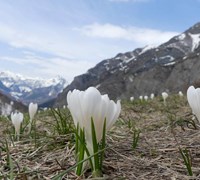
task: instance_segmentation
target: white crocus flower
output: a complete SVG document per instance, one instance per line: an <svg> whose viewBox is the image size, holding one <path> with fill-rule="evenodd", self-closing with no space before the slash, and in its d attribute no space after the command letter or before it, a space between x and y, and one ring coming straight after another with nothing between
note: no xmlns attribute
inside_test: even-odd
<svg viewBox="0 0 200 180"><path fill-rule="evenodd" d="M181 98L183 95L182 91L178 91L180 92L178 93Z"/></svg>
<svg viewBox="0 0 200 180"><path fill-rule="evenodd" d="M190 86L187 91L187 99L190 106L194 115L196 115L197 118L200 122L200 88L196 88L195 90L194 86Z"/></svg>
<svg viewBox="0 0 200 180"><path fill-rule="evenodd" d="M134 97L130 97L130 101L133 102L134 101Z"/></svg>
<svg viewBox="0 0 200 180"><path fill-rule="evenodd" d="M15 132L16 136L18 136L19 139L20 130L20 127L24 117L22 113L19 112L15 113L12 112L11 115L11 119L13 124L15 128Z"/></svg>
<svg viewBox="0 0 200 180"><path fill-rule="evenodd" d="M143 100L143 96L141 95L140 97L139 95L139 99L142 101Z"/></svg>
<svg viewBox="0 0 200 180"><path fill-rule="evenodd" d="M155 96L153 93L150 95L151 100L152 99L153 100Z"/></svg>
<svg viewBox="0 0 200 180"><path fill-rule="evenodd" d="M144 96L144 100L147 101L148 100L148 96Z"/></svg>
<svg viewBox="0 0 200 180"><path fill-rule="evenodd" d="M32 121L37 111L38 107L37 103L35 103L35 104L31 102L29 105L29 111L30 121Z"/></svg>
<svg viewBox="0 0 200 180"><path fill-rule="evenodd" d="M106 130L108 131L112 126L115 122L119 115L121 110L121 105L119 100L115 105L114 101L110 100L107 95L101 95L99 91L95 88L94 87L90 87L85 91L74 90L71 92L70 90L67 95L67 99L68 107L72 115L74 122L75 125L79 124L80 128L84 128L87 145L87 146L91 154L92 152L92 143L91 122L91 117L92 119L93 117L96 134L97 140L99 143L102 138L104 120L106 119Z"/></svg>
<svg viewBox="0 0 200 180"><path fill-rule="evenodd" d="M29 113L30 121L28 127L28 133L32 132L31 131L32 122L35 115L37 113L38 107L37 103L35 103L35 104L31 102L29 105Z"/></svg>
<svg viewBox="0 0 200 180"><path fill-rule="evenodd" d="M168 96L168 94L166 92L162 92L162 97L164 101L164 105L166 105L166 100Z"/></svg>
<svg viewBox="0 0 200 180"><path fill-rule="evenodd" d="M106 130L108 131L116 121L119 116L121 109L121 105L119 99L116 104L114 101L109 99L108 95L101 95L99 91L95 88L93 87L89 87L88 89L84 91L80 91L76 89L71 92L70 90L67 95L67 99L68 107L72 115L73 119L75 125L79 124L80 128L84 128L85 132L85 135L87 143L92 144L91 129L91 117L92 119L93 117L96 134L97 140L99 143L102 138L104 120L106 119Z"/></svg>
<svg viewBox="0 0 200 180"><path fill-rule="evenodd" d="M94 140L93 142L92 131L92 126L91 119L93 119L95 134L96 132L96 140L98 144L102 139L103 133L103 129L105 118L106 120L106 124L105 131L108 131L113 125L116 121L119 116L121 109L121 105L119 99L116 104L114 101L109 99L108 95L101 95L99 91L95 88L90 86L87 90L83 91L76 90L76 89L71 92L70 90L67 95L67 99L68 107L72 115L74 123L77 128L78 124L79 126L83 131L84 129L85 135L86 145L90 155L94 154L95 150L94 146L98 149L97 145ZM97 167L95 164L100 162L94 159L96 158L92 158L92 163L94 167L93 172L94 176L99 176L101 171L101 167ZM83 167L85 167L85 163L84 162ZM83 158L85 158L85 154Z"/></svg>

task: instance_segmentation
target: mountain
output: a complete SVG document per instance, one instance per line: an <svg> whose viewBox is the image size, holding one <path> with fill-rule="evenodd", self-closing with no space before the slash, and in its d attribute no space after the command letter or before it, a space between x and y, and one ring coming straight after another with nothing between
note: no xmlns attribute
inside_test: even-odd
<svg viewBox="0 0 200 180"><path fill-rule="evenodd" d="M52 99L54 99L57 97L58 93L62 92L63 88L66 87L66 80L58 76L58 77L46 80L47 79L32 78L24 77L24 76L6 71L7 72L0 72L0 91L4 94L6 95L14 98L14 100L20 100L23 104L27 105L31 102L35 102L39 104L41 104Z"/></svg>
<svg viewBox="0 0 200 180"><path fill-rule="evenodd" d="M136 49L130 52L122 53L117 54L115 57L103 60L94 67L90 69L86 73L76 77L74 79L58 96L55 102L55 106L59 104L60 105L66 104L66 96L69 90L77 89L84 90L90 86L93 86L99 89L103 94L107 93L111 99L126 99L134 95L136 98L141 95L150 95L150 93L160 94L161 92L166 91L172 93L176 93L181 89L184 93L190 84L200 84L200 23L198 23L179 35L174 37L167 42L155 47L148 46Z"/></svg>
<svg viewBox="0 0 200 180"><path fill-rule="evenodd" d="M27 112L27 107L20 102L13 100L11 100L11 98L0 92L0 115L10 115L10 113L16 110L17 110L21 112Z"/></svg>

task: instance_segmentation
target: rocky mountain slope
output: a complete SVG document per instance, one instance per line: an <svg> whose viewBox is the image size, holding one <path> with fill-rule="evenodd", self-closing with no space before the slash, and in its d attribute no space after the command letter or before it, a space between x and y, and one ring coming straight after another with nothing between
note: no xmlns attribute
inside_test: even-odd
<svg viewBox="0 0 200 180"><path fill-rule="evenodd" d="M20 100L21 101L25 104L27 105L31 102L35 102L39 104L43 103L51 99L55 99L57 97L58 93L62 92L63 88L66 87L66 80L60 77L53 78L48 80L42 79L36 78L38 79L23 77L22 75L16 74L9 72L0 72L0 91L4 94L12 97L16 100Z"/></svg>
<svg viewBox="0 0 200 180"><path fill-rule="evenodd" d="M85 74L75 77L71 84L66 87L62 93L58 95L54 105L61 105L66 104L66 96L69 90L73 90L75 88L80 90L84 90L90 86L96 86L102 93L106 93L113 99L125 99L133 96L136 98L141 95L150 95L150 93L160 94L161 92L166 91L170 93L176 93L181 89L184 93L187 87L192 84L196 84L200 82L200 23L198 23L193 26L181 34L172 38L167 42L155 47L151 47L147 46L143 48L138 48L133 51L119 54L112 58L103 60L94 67L88 70Z"/></svg>
<svg viewBox="0 0 200 180"><path fill-rule="evenodd" d="M10 113L16 110L21 112L25 112L27 111L27 107L20 102L13 100L11 100L11 97L9 97L0 92L0 115L6 115L4 116L10 115Z"/></svg>

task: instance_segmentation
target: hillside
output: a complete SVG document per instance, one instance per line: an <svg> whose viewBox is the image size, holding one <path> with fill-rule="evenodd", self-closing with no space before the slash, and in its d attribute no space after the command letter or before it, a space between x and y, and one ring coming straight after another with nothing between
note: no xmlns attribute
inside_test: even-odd
<svg viewBox="0 0 200 180"><path fill-rule="evenodd" d="M9 97L0 92L0 115L10 115L10 113L16 110L17 110L21 112L25 112L27 111L27 107L23 104L20 102L13 100L11 100L11 97Z"/></svg>
<svg viewBox="0 0 200 180"><path fill-rule="evenodd" d="M103 164L103 178L99 179L116 180L122 179L127 180L179 180L200 179L200 169L199 165L200 161L199 155L200 149L200 133L199 125L192 115L191 110L188 105L185 97L180 97L176 95L171 95L167 100L167 106L164 106L161 97L157 97L153 100L145 102L136 101L132 102L122 101L122 111L120 117L112 128L107 134L107 147ZM1 128L0 133L1 140L0 145L1 155L0 178L7 179L12 175L14 179L51 179L58 174L63 173L61 179L65 180L86 179L91 179L91 170L87 169L80 178L78 177L71 168L76 164L75 155L75 147L74 136L70 129L63 134L57 127L57 121L50 111L38 113L35 118L36 124L35 131L30 135L23 131L21 136L20 141L16 141L14 147L8 133L13 134L11 123L6 119L0 119ZM193 177L189 175L180 152L179 147L183 150L187 147L192 164ZM71 117L68 113L67 109L61 109L62 117L70 127ZM133 146L134 138L134 132L140 132L138 142L135 149ZM11 144L6 152L6 147L5 138ZM22 127L26 127L26 121L24 121ZM6 160L9 156L10 161Z"/></svg>
<svg viewBox="0 0 200 180"><path fill-rule="evenodd" d="M106 59L97 64L94 68L89 69L86 73L76 77L74 79L58 96L54 104L56 106L66 104L66 96L69 90L77 89L84 90L90 86L96 86L102 93L106 93L113 99L129 99L130 96L135 96L136 98L141 95L159 94L164 91L172 93L177 93L180 89L184 92L189 85L200 82L200 60L200 23L198 23L179 35L174 37L167 42L155 47L145 46L147 47L136 49L130 52L120 53L114 57L109 59Z"/></svg>

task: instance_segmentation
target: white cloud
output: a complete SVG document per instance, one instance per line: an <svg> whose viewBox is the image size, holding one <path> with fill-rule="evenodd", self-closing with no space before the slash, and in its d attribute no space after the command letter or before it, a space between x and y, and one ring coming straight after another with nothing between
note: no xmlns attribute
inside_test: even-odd
<svg viewBox="0 0 200 180"><path fill-rule="evenodd" d="M11 66L18 66L16 74L17 73L23 74L30 77L40 77L48 79L49 78L59 75L63 77L69 82L71 82L75 76L85 73L87 70L95 65L96 64L91 62L85 61L76 61L76 62L62 58L57 57L53 58L48 58L41 57L34 55L28 55L22 58L11 57L3 56L5 57L0 57L0 63L4 61L11 62L9 63L13 65ZM23 72L19 72L20 69L23 69Z"/></svg>
<svg viewBox="0 0 200 180"><path fill-rule="evenodd" d="M73 28L65 28L52 30L51 28L40 29L42 28L38 26L38 30L33 29L30 31L23 29L19 29L6 24L0 23L0 42L3 42L13 47L20 52L24 49L32 51L44 53L55 56L59 56L68 59L75 60L73 61L80 60L95 61L96 63L101 60L109 57L113 56L121 50L120 47L116 47L116 45L111 43L107 44L101 41L94 41L86 36L82 36L82 34Z"/></svg>
<svg viewBox="0 0 200 180"><path fill-rule="evenodd" d="M170 38L179 33L175 32L170 32L151 29L139 28L131 26L127 27L119 26L111 24L99 24L97 23L85 26L78 29L70 28L72 29L57 29L53 30L50 28L41 29L39 26L37 30L34 29L30 31L19 28L14 28L10 25L0 22L0 41L14 47L15 51L21 52L22 59L17 55L8 53L4 57L0 57L1 70L6 66L7 70L16 69L17 73L24 74L29 76L46 77L48 78L56 75L60 75L67 79L69 82L73 80L74 76L84 73L90 68L100 61L106 58L111 58L120 52L124 52L132 50L136 48L150 44L154 44L156 45L166 41ZM17 68L11 68L15 64ZM4 65L9 63L10 65Z"/></svg>
<svg viewBox="0 0 200 180"><path fill-rule="evenodd" d="M162 43L163 43L179 33L180 32L167 31L163 31L155 29L145 28L133 27L135 26L124 27L111 24L101 24L95 23L90 25L84 26L83 27L79 29L84 35L95 38L101 38L118 39L132 41L138 44L139 45L144 45L153 44L158 45Z"/></svg>
<svg viewBox="0 0 200 180"><path fill-rule="evenodd" d="M0 23L0 41L2 41L16 48L27 48L43 52L45 52L65 57L71 57L73 56L67 48L66 50L66 45L68 41L66 37L61 35L57 32L54 32L50 30L44 30L40 29L40 32L29 31L15 28L6 24Z"/></svg>

